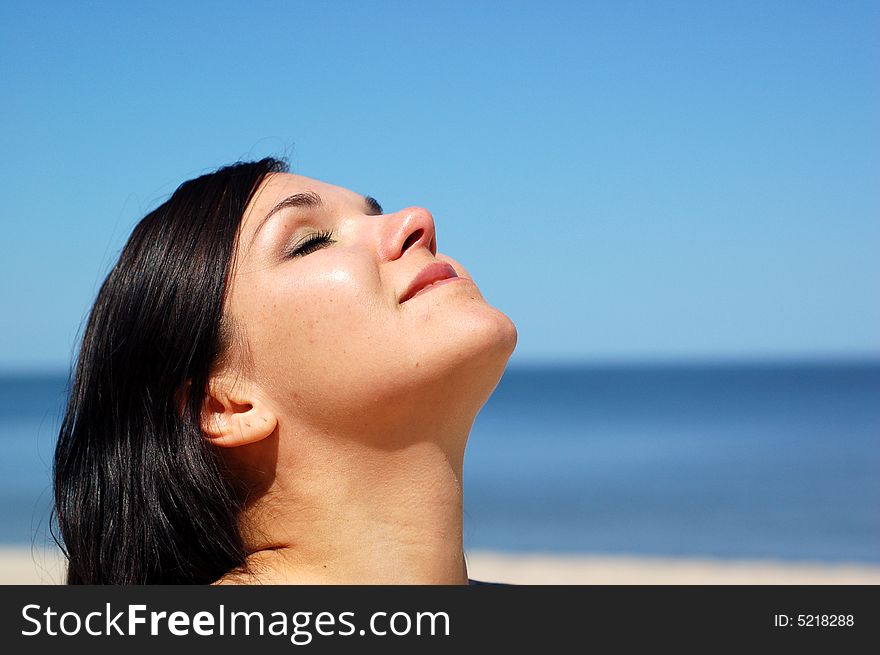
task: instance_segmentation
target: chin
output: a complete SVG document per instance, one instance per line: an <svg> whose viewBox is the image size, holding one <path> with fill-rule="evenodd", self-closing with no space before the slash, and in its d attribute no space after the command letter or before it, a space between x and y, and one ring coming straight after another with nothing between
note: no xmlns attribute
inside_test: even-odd
<svg viewBox="0 0 880 655"><path fill-rule="evenodd" d="M437 326L439 333L437 340L426 340L425 344L431 348L430 352L422 351L419 356L422 381L429 384L435 382L441 385L448 391L450 387L461 390L474 406L474 413L485 403L499 382L517 342L517 333L515 325L507 315L483 302Z"/></svg>
<svg viewBox="0 0 880 655"><path fill-rule="evenodd" d="M474 322L472 327L475 340L486 352L487 356L500 361L503 368L516 347L518 335L516 328L513 322L507 315L493 307L487 305L480 318Z"/></svg>
<svg viewBox="0 0 880 655"><path fill-rule="evenodd" d="M492 390L497 384L514 350L517 342L517 332L513 321L504 313L494 308L487 306L488 310L483 320L475 322L472 335L468 335L473 338L475 350L471 357L475 364L479 362L485 374L492 379ZM494 375L489 372L495 370Z"/></svg>

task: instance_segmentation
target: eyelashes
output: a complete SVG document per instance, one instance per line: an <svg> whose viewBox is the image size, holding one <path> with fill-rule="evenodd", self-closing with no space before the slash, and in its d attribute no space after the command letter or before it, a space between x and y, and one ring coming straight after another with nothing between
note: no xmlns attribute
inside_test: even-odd
<svg viewBox="0 0 880 655"><path fill-rule="evenodd" d="M290 258L304 256L322 248L335 242L332 230L329 230L311 234L290 249L285 255Z"/></svg>

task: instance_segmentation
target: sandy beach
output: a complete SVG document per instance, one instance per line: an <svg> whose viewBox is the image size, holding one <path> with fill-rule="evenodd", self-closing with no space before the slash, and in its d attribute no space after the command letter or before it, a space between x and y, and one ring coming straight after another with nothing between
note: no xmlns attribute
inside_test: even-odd
<svg viewBox="0 0 880 655"><path fill-rule="evenodd" d="M763 584L780 585L803 584L880 584L880 566L856 563L838 564L760 560L725 560L711 559L539 554L512 554L496 552L474 551L467 554L470 577L480 580L521 584L596 584L623 585L646 584ZM0 584L60 584L63 580L63 559L57 550L4 547L0 549Z"/></svg>
<svg viewBox="0 0 880 655"><path fill-rule="evenodd" d="M845 564L832 564L821 562L789 562L777 560L727 560L703 558L675 558L583 555L515 554L492 552L474 552L468 554L468 567L471 577L482 580L526 584L568 584L617 585L716 584L720 585L753 584L785 585L800 584L880 584L880 566L859 563Z"/></svg>

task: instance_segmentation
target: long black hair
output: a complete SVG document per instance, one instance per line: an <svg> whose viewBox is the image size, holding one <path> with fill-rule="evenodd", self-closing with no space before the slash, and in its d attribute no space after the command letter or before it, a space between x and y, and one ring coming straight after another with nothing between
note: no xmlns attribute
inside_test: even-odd
<svg viewBox="0 0 880 655"><path fill-rule="evenodd" d="M242 214L268 174L286 171L285 163L268 157L256 162L238 163L183 183L166 202L139 221L101 288L91 310L78 355L54 458L54 499L60 544L68 559L68 584L208 583L245 564L246 552L238 521L244 501L234 481L225 472L219 453L204 438L199 425L209 373L235 349L236 327L222 312Z"/></svg>

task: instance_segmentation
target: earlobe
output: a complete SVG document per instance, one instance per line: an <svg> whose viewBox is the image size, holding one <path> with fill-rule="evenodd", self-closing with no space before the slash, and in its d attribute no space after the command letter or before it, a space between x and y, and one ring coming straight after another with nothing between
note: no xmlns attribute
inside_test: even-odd
<svg viewBox="0 0 880 655"><path fill-rule="evenodd" d="M272 434L277 426L277 419L272 411L253 393L232 392L216 384L211 387L206 395L202 416L202 431L206 439L212 444L219 447L236 447L256 443Z"/></svg>

